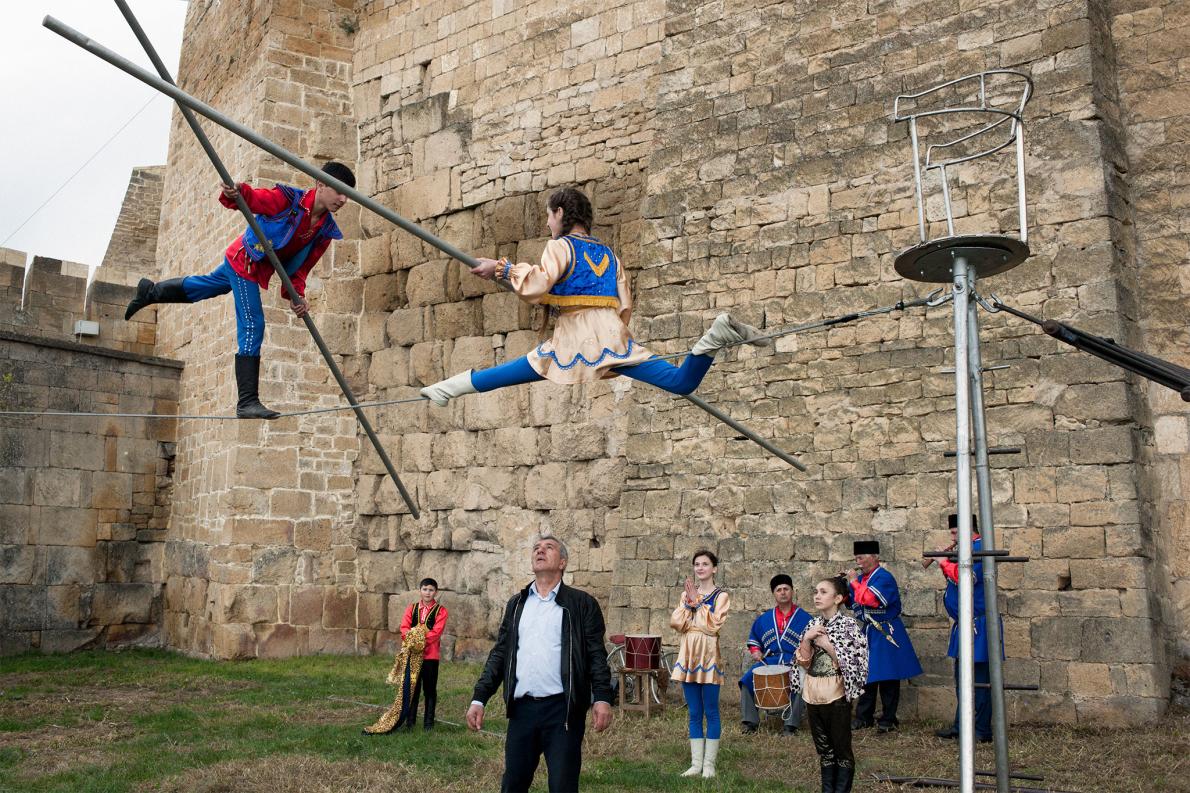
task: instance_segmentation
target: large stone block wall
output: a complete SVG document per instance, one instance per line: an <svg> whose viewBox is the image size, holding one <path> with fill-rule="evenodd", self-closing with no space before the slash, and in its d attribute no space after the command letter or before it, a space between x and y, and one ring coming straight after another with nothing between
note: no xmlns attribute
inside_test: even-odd
<svg viewBox="0 0 1190 793"><path fill-rule="evenodd" d="M183 425L177 450L176 503L165 560L165 628L171 644L189 652L227 657L367 650L380 621L380 597L359 597L355 589L353 463L360 451L350 412L267 422L210 421ZM179 77L181 87L309 161L337 158L355 166L356 152L349 82L353 3L280 0L245 5L202 1L189 5ZM219 265L228 244L245 228L241 215L218 204L218 177L182 118L175 113L163 190L164 200L158 254L163 277L207 272ZM234 414L235 328L231 296L195 304L160 309L160 350L187 363L180 391L182 414ZM266 405L285 410L345 402L301 322L295 319L274 283L263 298L268 329L262 355L261 396ZM307 284L312 313L328 345L339 356L355 353L355 295L334 286L359 269L354 241L333 245ZM264 187L278 181L309 188L312 181L213 125L204 123L217 151L235 178ZM349 240L358 240L357 207L340 212L339 222ZM349 378L356 379L349 359L341 359Z"/></svg>
<svg viewBox="0 0 1190 793"><path fill-rule="evenodd" d="M88 267L39 256L34 257L26 270L24 253L8 249L0 249L0 305L5 309L0 315L0 330L150 356L154 352L156 339L155 314L152 308L140 313L129 323L122 318L133 291L124 286L119 276L115 281L107 281L108 270L96 270L93 280L88 281ZM99 323L99 336L81 336L74 334L77 320L87 320Z"/></svg>
<svg viewBox="0 0 1190 793"><path fill-rule="evenodd" d="M551 189L577 182L587 187L596 209L595 234L620 250L632 270L639 245L643 163L653 138L648 103L662 32L660 2L613 2L591 12L552 3L399 3L383 10L369 5L358 36L353 79L367 189L455 245L475 254L537 261L547 238L543 203ZM390 624L400 618L406 595L422 576L433 575L448 591L459 652L474 654L487 648L507 596L526 581L528 547L539 532L552 531L568 540L574 582L606 596L615 557L616 518L624 472L627 382L609 382L567 389L545 384L470 398L445 410L417 403L381 413L378 426L400 439L399 462L426 510L420 522L408 518L374 463L365 463L359 489L361 588L387 594ZM400 230L365 215L360 280L354 290L363 294L360 341L373 398L415 397L418 388L461 370L490 366L522 355L538 342L542 313L468 275L463 267Z"/></svg>
<svg viewBox="0 0 1190 793"><path fill-rule="evenodd" d="M1121 232L1118 236L1136 297L1132 313L1136 323L1130 339L1151 354L1190 367L1190 339L1185 319L1188 278L1187 211L1190 186L1185 168L1190 154L1190 84L1184 71L1186 34L1190 32L1190 9L1184 3L1162 2L1112 3L1112 15L1103 22L1110 31L1117 71L1116 114L1122 133L1115 166ZM1190 567L1185 563L1190 542L1190 428L1187 405L1172 392L1156 385L1141 383L1147 410L1147 430L1141 452L1146 467L1144 520L1152 536L1153 578L1157 596L1156 615L1165 626L1176 677L1190 681Z"/></svg>
<svg viewBox="0 0 1190 793"><path fill-rule="evenodd" d="M635 334L658 353L686 350L718 310L772 328L886 304L926 290L894 275L894 255L917 239L907 136L890 118L893 96L984 68L1021 68L1038 87L1027 113L1031 260L984 286L1031 314L1058 318L1184 363L1184 202L1180 198L1182 5L1158 2L815 3L623 1L590 8L541 2L275 2L252 14L211 2L192 3L180 81L194 93L307 157L340 156L356 165L361 189L470 253L535 260L545 240L543 200L554 187L578 182L596 201L596 234L615 245L636 283ZM349 416L287 419L269 424L182 424L167 569L166 630L176 647L222 656L387 649L409 592L425 574L443 582L457 652L479 654L491 639L502 600L527 579L526 549L538 531L555 531L571 544L573 580L604 600L612 629L670 634L666 622L691 551L704 543L718 550L739 613L726 629L731 667L773 572L790 571L804 599L815 577L844 565L855 537L878 535L903 588L908 622L928 673L907 690L906 712L940 716L953 706L939 573L918 566L919 553L942 543L954 496L952 375L949 307L901 313L782 340L771 351L726 353L704 382L703 395L808 462L805 475L791 470L681 400L620 380L567 389L544 383L465 399L445 410L410 403L375 410L374 423L425 514L414 522ZM1171 669L1185 657L1185 515L1186 415L1178 398L1067 348L1013 317L983 314L985 362L1011 365L986 376L990 441L1025 451L992 460L1000 544L1034 561L1001 569L1009 680L1042 688L1009 698L1016 717L1061 721L1141 720L1165 708ZM310 281L314 315L363 399L404 399L442 376L515 358L536 344L541 317L411 236L350 207L341 214L347 235ZM159 251L166 276L212 267L242 223L213 204L214 180L188 132L175 122ZM227 411L231 402L229 301L160 310L162 350L187 361L182 412ZM281 408L339 401L306 336L270 293L263 396ZM962 173L953 192L960 230L1014 230L1012 168L1008 159ZM240 143L215 134L235 173L261 179L293 176Z"/></svg>
<svg viewBox="0 0 1190 793"><path fill-rule="evenodd" d="M637 286L642 307L666 306L640 333L680 348L688 319L729 307L745 318L774 328L892 302L927 288L900 280L891 266L896 254L917 240L907 133L889 122L892 97L985 68L1020 68L1031 74L1038 90L1027 112L1031 260L983 287L1026 311L1120 338L1127 330L1125 268L1112 243L1097 81L1095 21L1088 3L1023 4L987 2L972 8L935 4L729 7L699 3L669 19L658 104L659 142L648 164L645 240ZM632 569L619 568L611 606L625 608L626 627L663 628L667 609L637 607L638 594L673 580L655 537L675 525L674 547L684 551L701 540L720 544L730 586L746 589L745 606L762 606L767 575L788 566L804 593L816 576L843 566L855 537L878 535L903 588L909 624L927 673L908 690L907 705L921 714L941 715L953 706L939 575L916 564L922 551L940 543L954 496L953 463L942 456L954 443L953 376L940 371L950 359L950 309L886 317L784 340L771 353L741 355L737 365L717 367L702 388L706 395L811 462L807 475L796 475L711 426L679 441L673 429L691 426L690 408L634 391L649 404L651 426L629 427L644 455L630 462L620 525L626 541L639 536L656 560ZM1153 620L1154 579L1136 455L1145 433L1143 399L1118 370L1062 347L1033 327L1005 315L984 316L984 361L1012 367L987 375L990 443L1024 448L1021 456L994 458L993 482L1000 544L1034 561L1001 570L1009 680L1040 685L1040 693L1009 697L1014 713L1053 720L1129 719L1163 710L1169 678L1160 625ZM953 186L958 231L1013 229L1011 161L997 173L984 166ZM932 201L932 226L943 219Z"/></svg>
<svg viewBox="0 0 1190 793"><path fill-rule="evenodd" d="M51 273L54 260L36 259L23 312L18 310L23 269L0 264L0 316L8 320L0 326L0 410L159 414L163 419L23 417L0 417L0 655L26 651L62 652L87 647L161 643L164 542L172 495L171 480L180 363L134 352L142 343L152 349L152 324L142 322L133 332L144 341L129 341L111 318L131 298L131 288L98 282L91 284L92 305L100 307L100 335L88 345L78 343L68 334L75 318L81 318L86 279Z"/></svg>
<svg viewBox="0 0 1190 793"><path fill-rule="evenodd" d="M110 282L120 281L134 286L141 278L157 279L158 267L156 253L158 230L160 223L164 166L134 167L112 235L102 261L104 279Z"/></svg>

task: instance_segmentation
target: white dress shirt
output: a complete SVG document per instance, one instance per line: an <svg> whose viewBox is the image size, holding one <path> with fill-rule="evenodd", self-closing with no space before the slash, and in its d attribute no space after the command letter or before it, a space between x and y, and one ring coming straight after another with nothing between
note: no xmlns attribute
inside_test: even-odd
<svg viewBox="0 0 1190 793"><path fill-rule="evenodd" d="M561 670L561 641L563 610L555 600L561 584L561 580L543 597L539 594L535 583L530 586L530 591L522 609L518 627L518 645L516 649L516 682L513 699L528 696L541 697L560 694L564 691Z"/></svg>

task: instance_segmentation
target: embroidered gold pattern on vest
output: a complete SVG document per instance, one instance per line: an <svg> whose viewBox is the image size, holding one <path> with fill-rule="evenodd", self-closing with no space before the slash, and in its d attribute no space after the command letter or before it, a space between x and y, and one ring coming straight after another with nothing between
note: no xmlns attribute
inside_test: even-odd
<svg viewBox="0 0 1190 793"><path fill-rule="evenodd" d="M597 265L585 251L584 253L584 258L597 277L602 277L606 271L610 264L610 257L605 253L599 263Z"/></svg>

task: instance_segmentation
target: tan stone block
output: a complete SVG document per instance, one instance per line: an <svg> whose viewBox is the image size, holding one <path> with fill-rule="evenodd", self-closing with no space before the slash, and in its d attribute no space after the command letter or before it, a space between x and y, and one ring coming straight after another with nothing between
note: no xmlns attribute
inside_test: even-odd
<svg viewBox="0 0 1190 793"><path fill-rule="evenodd" d="M212 651L216 658L226 660L236 660L256 657L255 634L251 626L237 623L233 624L216 624L211 626L212 634Z"/></svg>
<svg viewBox="0 0 1190 793"><path fill-rule="evenodd" d="M97 539L97 512L92 510L57 507L41 507L34 513L30 513L31 526L37 526L39 530L38 544L54 546L61 545L84 547L94 547Z"/></svg>
<svg viewBox="0 0 1190 793"><path fill-rule="evenodd" d="M409 385L410 369L410 352L408 348L400 347L389 347L375 351L372 355L369 370L369 380L372 386L379 388L387 388Z"/></svg>
<svg viewBox="0 0 1190 793"><path fill-rule="evenodd" d="M261 658L288 658L308 654L308 643L309 629L286 624L279 624L267 625L260 624L253 626L256 638L257 656Z"/></svg>
<svg viewBox="0 0 1190 793"><path fill-rule="evenodd" d="M332 522L325 518L313 518L311 519L300 519L294 522L294 534L293 543L295 548L314 550L328 550L331 544Z"/></svg>
<svg viewBox="0 0 1190 793"><path fill-rule="evenodd" d="M415 266L410 270L406 287L409 302L413 306L418 306L443 303L449 299L447 292L450 282L450 273L451 263L444 261L434 261Z"/></svg>
<svg viewBox="0 0 1190 793"><path fill-rule="evenodd" d="M1102 528L1074 526L1047 529L1043 536L1043 554L1048 557L1059 558L1095 558L1102 557L1104 553L1104 533Z"/></svg>
<svg viewBox="0 0 1190 793"><path fill-rule="evenodd" d="M235 545L255 545L259 546L278 545L292 545L294 541L294 523L290 520L262 518L235 515L228 518L224 526L224 535L228 543Z"/></svg>
<svg viewBox="0 0 1190 793"><path fill-rule="evenodd" d="M323 600L323 587L291 587L289 594L289 622L295 625L320 625L322 620Z"/></svg>
<svg viewBox="0 0 1190 793"><path fill-rule="evenodd" d="M360 241L360 275L366 277L389 273L393 271L393 264L391 251L392 245L391 232Z"/></svg>
<svg viewBox="0 0 1190 793"><path fill-rule="evenodd" d="M297 449L258 448L241 446L233 450L232 474L236 484L241 486L268 489L282 487L294 487L297 483Z"/></svg>
<svg viewBox="0 0 1190 793"><path fill-rule="evenodd" d="M451 188L451 175L449 170L437 170L396 187L395 194L398 211L413 221L422 220L445 213L450 206Z"/></svg>
<svg viewBox="0 0 1190 793"><path fill-rule="evenodd" d="M395 274L382 274L363 279L362 302L363 310L369 312L389 312L402 307L406 300L404 284L408 276L405 270Z"/></svg>
<svg viewBox="0 0 1190 793"><path fill-rule="evenodd" d="M391 313L385 323L386 338L389 344L406 346L423 341L426 337L425 323L429 315L428 310L421 308L397 309Z"/></svg>
<svg viewBox="0 0 1190 793"><path fill-rule="evenodd" d="M326 587L324 592L322 628L356 628L356 613L358 597L356 592L352 589L340 587Z"/></svg>

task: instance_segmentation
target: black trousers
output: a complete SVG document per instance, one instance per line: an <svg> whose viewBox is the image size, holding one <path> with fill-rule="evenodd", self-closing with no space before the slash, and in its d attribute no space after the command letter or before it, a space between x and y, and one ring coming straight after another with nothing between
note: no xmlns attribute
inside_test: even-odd
<svg viewBox="0 0 1190 793"><path fill-rule="evenodd" d="M432 727L435 722L439 660L423 660L419 678L411 696L409 715L407 726L411 729L415 723L420 698L424 690L425 700L425 712L423 724L426 728Z"/></svg>
<svg viewBox="0 0 1190 793"><path fill-rule="evenodd" d="M900 692L900 680L885 680L866 685L856 704L855 718L866 724L872 724L875 717L876 700L878 692L882 705L882 710L879 720L879 725L889 727L898 725L897 714Z"/></svg>
<svg viewBox="0 0 1190 793"><path fill-rule="evenodd" d="M548 790L552 793L578 793L581 764L581 748L585 730L585 718L573 719L568 729L565 694L538 699L523 697L510 703L508 728L505 745L505 771L501 787L502 793L527 793L541 758L544 754L548 777Z"/></svg>
<svg viewBox="0 0 1190 793"><path fill-rule="evenodd" d="M820 764L824 767L838 766L844 768L854 767L854 756L852 748L851 715L850 703L841 696L838 700L826 705L807 705L808 720L815 748L819 756Z"/></svg>

